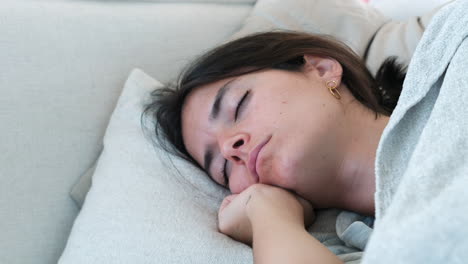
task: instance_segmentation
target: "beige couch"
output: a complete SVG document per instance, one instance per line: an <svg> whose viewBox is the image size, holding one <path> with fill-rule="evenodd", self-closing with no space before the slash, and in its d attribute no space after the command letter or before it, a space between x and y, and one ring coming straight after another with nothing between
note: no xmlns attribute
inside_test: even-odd
<svg viewBox="0 0 468 264"><path fill-rule="evenodd" d="M74 220L80 211L68 194L78 178L94 163L102 148L102 138L110 116L128 73L135 67L141 68L163 83L172 80L183 66L194 56L228 39L236 32L241 29L255 4L254 0L131 1L83 0L3 0L0 4L0 182L0 263L55 263L62 252ZM368 64L374 67L389 54L406 52L404 57L409 58L430 16L412 20L413 33L405 36L400 33L408 24L384 24L390 20L384 17L377 24L370 27L392 35L395 45L385 40L383 33L375 35L374 41L386 45L385 52L375 46L371 47L368 52L372 60Z"/></svg>

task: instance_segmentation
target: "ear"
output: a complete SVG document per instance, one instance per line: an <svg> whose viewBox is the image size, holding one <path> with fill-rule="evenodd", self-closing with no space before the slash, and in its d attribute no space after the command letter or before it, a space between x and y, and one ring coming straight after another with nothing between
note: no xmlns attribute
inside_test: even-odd
<svg viewBox="0 0 468 264"><path fill-rule="evenodd" d="M340 63L334 59L329 57L318 57L320 56L306 54L304 57L305 64L304 65L304 71L307 75L312 74L316 74L317 76L325 81L334 80L340 83L343 72L342 67Z"/></svg>

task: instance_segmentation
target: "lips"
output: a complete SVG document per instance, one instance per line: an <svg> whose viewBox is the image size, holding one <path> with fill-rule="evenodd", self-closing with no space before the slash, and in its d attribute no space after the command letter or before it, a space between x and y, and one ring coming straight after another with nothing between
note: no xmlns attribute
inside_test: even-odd
<svg viewBox="0 0 468 264"><path fill-rule="evenodd" d="M258 171L257 165L257 160L259 153L265 144L269 143L268 142L271 138L271 136L269 136L252 150L249 156L248 167L249 171L254 175L256 184L260 179L257 171Z"/></svg>

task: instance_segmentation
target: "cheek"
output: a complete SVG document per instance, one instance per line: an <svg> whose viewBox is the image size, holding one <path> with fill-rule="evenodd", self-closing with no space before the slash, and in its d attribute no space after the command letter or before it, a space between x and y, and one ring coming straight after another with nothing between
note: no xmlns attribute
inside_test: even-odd
<svg viewBox="0 0 468 264"><path fill-rule="evenodd" d="M249 106L248 113L249 117L247 127L252 128L260 129L262 133L268 133L279 128L288 121L290 107L287 99L282 99L275 96L264 96L260 100L256 100Z"/></svg>
<svg viewBox="0 0 468 264"><path fill-rule="evenodd" d="M275 151L271 165L271 172L269 173L270 177L269 176L268 180L270 184L279 186L285 188L293 188L295 184L303 166L303 156L302 149L297 147L294 142L289 141L280 147L279 151Z"/></svg>
<svg viewBox="0 0 468 264"><path fill-rule="evenodd" d="M294 88L288 93L283 90L276 92L269 97L265 99L265 106L259 109L266 118L273 124L275 128L286 129L296 129L302 124L304 119L310 118L312 100L308 100L308 95L303 93L298 93Z"/></svg>
<svg viewBox="0 0 468 264"><path fill-rule="evenodd" d="M277 185L289 189L296 189L298 183L309 177L316 166L323 162L321 155L323 150L328 147L324 132L327 132L322 128L308 124L300 129L304 122L302 122L293 129L284 130L277 133L278 139L274 146L272 144L270 167L269 175L267 184Z"/></svg>

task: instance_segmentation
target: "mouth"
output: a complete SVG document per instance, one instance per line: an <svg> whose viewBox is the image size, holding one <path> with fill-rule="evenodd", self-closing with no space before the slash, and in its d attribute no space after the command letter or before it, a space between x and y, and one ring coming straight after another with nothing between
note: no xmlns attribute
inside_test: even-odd
<svg viewBox="0 0 468 264"><path fill-rule="evenodd" d="M249 162L248 167L250 171L254 176L255 177L255 181L257 184L260 180L260 178L258 172L258 157L260 152L264 146L268 143L272 136L271 135L267 137L267 138L254 148L249 156Z"/></svg>

